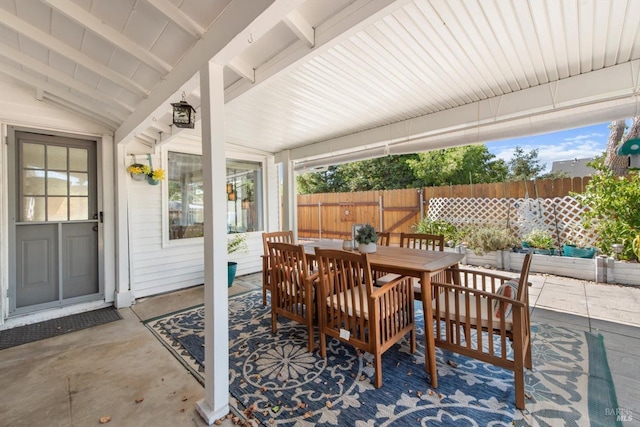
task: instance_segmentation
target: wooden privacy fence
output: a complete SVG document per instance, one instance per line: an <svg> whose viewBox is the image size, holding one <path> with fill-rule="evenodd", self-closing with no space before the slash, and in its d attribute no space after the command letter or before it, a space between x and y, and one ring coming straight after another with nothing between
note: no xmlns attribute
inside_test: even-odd
<svg viewBox="0 0 640 427"><path fill-rule="evenodd" d="M300 238L343 239L351 239L351 229L353 224L371 223L378 230L391 232L391 243L398 243L400 232L409 232L430 210L429 203L431 199L519 199L562 199L571 192L581 193L591 177L582 178L563 178L547 180L433 187L363 192L297 195L298 211L298 234ZM562 221L555 210L555 216L542 222L556 236L556 224ZM496 210L495 218L488 219L489 223L504 223L505 211ZM571 224L576 227L578 214L575 207L571 207ZM573 206L573 202L557 202L545 203L550 206ZM513 206L519 202L513 201L500 203L506 206ZM565 229L557 234L557 238L566 237ZM468 203L468 209L478 209ZM518 229L524 230L525 226L519 226ZM435 213L429 216L434 218Z"/></svg>

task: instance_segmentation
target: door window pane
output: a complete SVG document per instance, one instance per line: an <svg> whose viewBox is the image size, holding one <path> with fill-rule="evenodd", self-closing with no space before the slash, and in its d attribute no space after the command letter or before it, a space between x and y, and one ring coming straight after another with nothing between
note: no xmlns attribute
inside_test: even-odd
<svg viewBox="0 0 640 427"><path fill-rule="evenodd" d="M69 148L69 169L73 171L84 172L88 172L88 150L84 149L74 148Z"/></svg>
<svg viewBox="0 0 640 427"><path fill-rule="evenodd" d="M67 197L47 197L47 217L48 221L64 221L68 220L67 205Z"/></svg>
<svg viewBox="0 0 640 427"><path fill-rule="evenodd" d="M66 170L67 168L67 151L66 147L48 146L47 149L47 169Z"/></svg>
<svg viewBox="0 0 640 427"><path fill-rule="evenodd" d="M44 156L45 149L44 151L45 146L40 144L24 143L22 146L23 155L22 164L23 168L33 168L44 169L45 165Z"/></svg>
<svg viewBox="0 0 640 427"><path fill-rule="evenodd" d="M23 170L22 189L23 195L38 195L42 196L45 195L45 186L44 171L40 170Z"/></svg>
<svg viewBox="0 0 640 427"><path fill-rule="evenodd" d="M23 197L22 210L22 220L26 222L33 222L44 221L46 220L45 203L45 197Z"/></svg>
<svg viewBox="0 0 640 427"><path fill-rule="evenodd" d="M70 196L84 196L88 195L88 173L72 172L69 174Z"/></svg>
<svg viewBox="0 0 640 427"><path fill-rule="evenodd" d="M47 195L52 196L65 196L68 194L67 189L67 176L66 172L48 171L47 174Z"/></svg>
<svg viewBox="0 0 640 427"><path fill-rule="evenodd" d="M70 216L70 220L89 220L88 203L88 197L71 197L69 200L70 206L70 210L69 214Z"/></svg>

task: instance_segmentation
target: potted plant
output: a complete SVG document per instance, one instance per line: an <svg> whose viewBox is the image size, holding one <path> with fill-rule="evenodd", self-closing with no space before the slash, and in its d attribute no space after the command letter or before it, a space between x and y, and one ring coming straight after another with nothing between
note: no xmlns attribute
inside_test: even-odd
<svg viewBox="0 0 640 427"><path fill-rule="evenodd" d="M554 242L553 238L549 232L545 230L535 229L523 236L523 246L533 248L533 252L537 254L554 255Z"/></svg>
<svg viewBox="0 0 640 427"><path fill-rule="evenodd" d="M593 258L596 252L596 248L591 247L584 235L576 232L573 229L569 234L569 235L563 246L563 255L565 256L583 258Z"/></svg>
<svg viewBox="0 0 640 427"><path fill-rule="evenodd" d="M149 167L149 171L147 174L147 178L150 185L156 185L165 177L165 173L163 169L150 169Z"/></svg>
<svg viewBox="0 0 640 427"><path fill-rule="evenodd" d="M355 241L359 244L358 249L361 253L371 253L376 252L377 248L377 241L378 237L375 228L371 224L367 223L357 229L355 236Z"/></svg>
<svg viewBox="0 0 640 427"><path fill-rule="evenodd" d="M151 168L147 165L145 165L138 163L134 163L127 167L127 172L131 174L132 179L136 181L142 181L146 179L148 174L151 172Z"/></svg>
<svg viewBox="0 0 640 427"><path fill-rule="evenodd" d="M232 254L238 252L247 252L246 235L244 234L234 234L228 236L227 243L227 250L228 254ZM228 287L231 287L235 278L236 273L237 269L237 262L232 261L228 261Z"/></svg>

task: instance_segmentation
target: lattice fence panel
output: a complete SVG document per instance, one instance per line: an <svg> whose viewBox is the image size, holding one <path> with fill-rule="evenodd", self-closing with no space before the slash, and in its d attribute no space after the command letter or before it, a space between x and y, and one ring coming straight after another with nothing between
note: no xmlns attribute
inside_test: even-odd
<svg viewBox="0 0 640 427"><path fill-rule="evenodd" d="M546 230L551 233L559 246L563 244L566 240L580 236L583 242L589 244L594 244L597 236L585 230L581 223L581 216L584 210L575 198L568 196L560 198L549 198L545 199L537 198L502 199L480 198L434 198L429 200L428 218L432 220L445 220L457 226L474 225L482 226L487 225L506 226L513 230L515 236L520 238L532 230L537 229Z"/></svg>

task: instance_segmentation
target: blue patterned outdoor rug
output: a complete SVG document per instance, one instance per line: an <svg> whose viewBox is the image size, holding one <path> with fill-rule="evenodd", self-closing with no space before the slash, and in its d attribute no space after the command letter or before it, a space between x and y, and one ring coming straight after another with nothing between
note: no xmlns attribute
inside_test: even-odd
<svg viewBox="0 0 640 427"><path fill-rule="evenodd" d="M266 426L278 425L303 427L320 425L329 426L412 426L417 425L442 426L581 425L590 425L588 390L589 376L589 352L584 333L540 324L534 326L534 372L527 372L527 411L519 411L514 408L513 372L436 348L439 384L436 390L430 388L430 376L424 371L423 320L421 304L416 303L417 351L410 355L408 339L383 354L383 385L379 390L373 387L373 357L367 353L358 353L351 347L332 339L327 342L327 359L320 358L317 350L310 354L306 348L307 331L300 324L279 318L277 335L271 333L269 305L263 307L260 292L251 292L229 299L230 379L230 393L237 400L238 411ZM204 368L203 328L204 309L199 306L147 321L147 326L202 383Z"/></svg>

